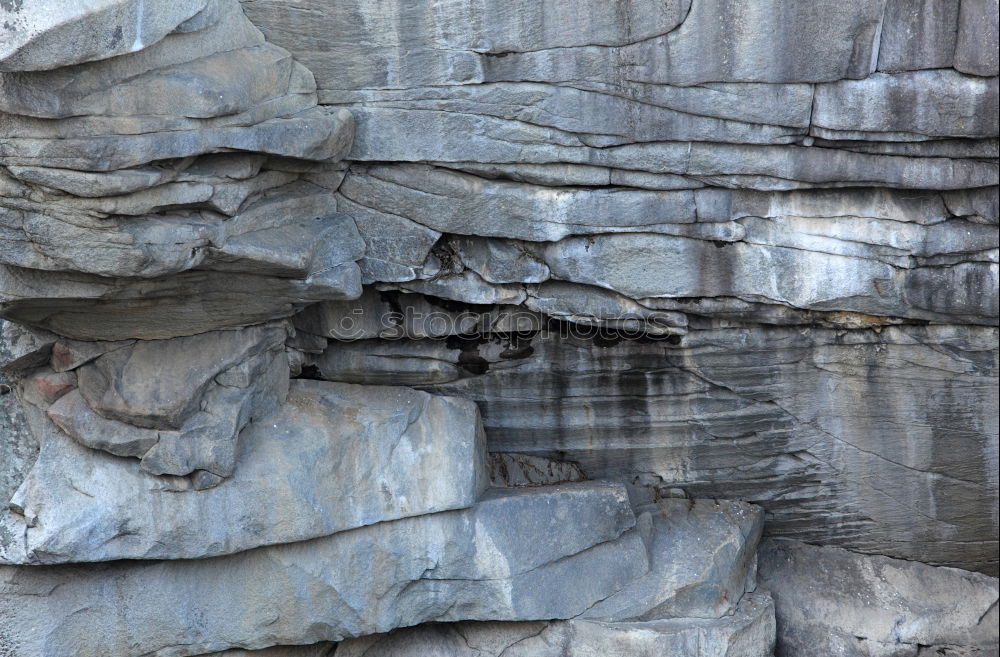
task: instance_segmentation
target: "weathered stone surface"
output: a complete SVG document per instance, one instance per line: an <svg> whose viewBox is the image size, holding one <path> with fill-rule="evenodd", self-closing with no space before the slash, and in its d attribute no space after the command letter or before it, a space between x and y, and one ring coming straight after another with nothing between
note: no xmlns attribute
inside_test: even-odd
<svg viewBox="0 0 1000 657"><path fill-rule="evenodd" d="M961 2L938 2L934 0L887 0L885 7L878 51L878 70L894 72L927 69L944 69L952 66L958 32L958 19Z"/></svg>
<svg viewBox="0 0 1000 657"><path fill-rule="evenodd" d="M332 657L337 648L338 644L327 642L322 642L304 646L278 646L256 650L249 650L235 649L203 655L198 657Z"/></svg>
<svg viewBox="0 0 1000 657"><path fill-rule="evenodd" d="M986 324L995 323L999 310L996 304L998 284L996 262L962 262L948 268L935 267L899 269L872 259L804 250L801 243L773 247L750 243L752 238L729 245L674 236L643 234L607 234L596 237L576 237L537 246L532 252L549 266L554 278L603 287L636 299L651 297L739 297L809 309L850 311L876 315L937 319ZM805 280L795 272L810 270L810 280ZM942 289L950 290L946 296L933 293Z"/></svg>
<svg viewBox="0 0 1000 657"><path fill-rule="evenodd" d="M686 88L635 83L623 89L616 85L591 81L582 83L587 89L536 83L498 83L452 87L442 94L442 87L395 90L367 90L360 92L323 91L320 97L324 104L378 108L389 114L403 114L410 111L444 112L475 116L484 116L549 128L576 135L585 143L591 146L672 140L713 141L758 144L793 143L808 125L808 108L810 97L805 86L795 85L761 99L761 84L732 84L694 91ZM712 102L726 91L746 102L761 102L768 105L789 102L771 117L757 115L747 118L729 110L726 102Z"/></svg>
<svg viewBox="0 0 1000 657"><path fill-rule="evenodd" d="M823 2L789 8L778 2L759 3L729 0L635 4L608 24L614 10L600 2L577 3L547 2L517 13L489 2L460 4L433 11L423 4L396 3L377 8L362 2L322 2L303 9L272 0L250 0L244 3L250 18L263 29L271 41L293 52L315 73L322 89L392 88L515 80L558 82L586 79L667 83L685 86L708 82L758 81L767 82L811 82L864 77L873 69L878 50L873 47L880 24L884 2ZM571 10L573 30L565 32L547 22ZM775 37L761 41L761 33ZM709 53L703 44L714 44Z"/></svg>
<svg viewBox="0 0 1000 657"><path fill-rule="evenodd" d="M1 353L22 415L1 421L0 493L16 490L0 527L0 603L0 654L16 657L183 657L220 650L330 653L334 646L290 647L369 634L340 648L378 654L769 656L775 635L772 603L752 591L760 512L740 499L764 506L769 534L993 573L997 570L998 168L996 1L560 0L513 4L489 0L184 0L168 7L131 0L94 0L74 7L0 0L0 59L0 317L22 323ZM915 582L938 571L854 556L814 573L816 558L793 574L794 612L827 620L790 637L778 651L902 657L993 650L996 638L950 633L963 606ZM482 408L493 491L476 503L487 478L473 400ZM380 635L403 625L473 620L522 622L429 627ZM404 382L423 391L369 388ZM590 477L619 482L560 485Z"/></svg>
<svg viewBox="0 0 1000 657"><path fill-rule="evenodd" d="M862 80L850 80L817 86L812 115L813 135L836 138L837 131L855 133L890 133L875 136L894 140L900 138L892 133L911 134L913 139L932 137L990 137L998 135L997 78L986 79L963 75L948 69L895 74L876 73Z"/></svg>
<svg viewBox="0 0 1000 657"><path fill-rule="evenodd" d="M680 487L692 497L741 498L767 509L769 533L933 563L995 572L998 528L996 524L997 462L996 327L916 326L881 327L850 330L803 327L767 327L697 330L670 341L632 341L613 338L544 335L522 340L522 357L477 375L432 387L435 392L472 398L480 405L491 450L573 460L591 477L621 476L661 490ZM480 351L470 345L465 359L472 360Z"/></svg>
<svg viewBox="0 0 1000 657"><path fill-rule="evenodd" d="M360 269L352 261L316 273L304 280L208 271L195 271L151 279L110 278L74 273L50 272L0 265L0 316L32 325L46 327L66 336L86 340L162 339L260 323L291 315L309 303L324 300L354 299L361 294Z"/></svg>
<svg viewBox="0 0 1000 657"><path fill-rule="evenodd" d="M25 3L21 0L15 0L0 5L0 16L5 36L0 53L0 71L33 71L50 69L137 51L156 42L206 7L207 0L183 0L166 4L152 3L148 6L141 0L98 0L94 2L66 4L54 1Z"/></svg>
<svg viewBox="0 0 1000 657"><path fill-rule="evenodd" d="M996 0L961 0L961 6L958 22L958 34L955 53L954 65L957 70L974 75L987 76L996 76L1000 71L1000 54L998 54L998 38L1000 31L998 14L1000 6Z"/></svg>
<svg viewBox="0 0 1000 657"><path fill-rule="evenodd" d="M767 657L773 654L774 638L773 604L767 594L750 594L741 602L734 615L718 619L677 619L613 623L582 620L556 621L548 623L460 623L452 625L431 625L397 630L388 634L349 640L338 645L337 657L414 657L419 654L441 657Z"/></svg>
<svg viewBox="0 0 1000 657"><path fill-rule="evenodd" d="M756 548L763 526L763 511L746 503L712 500L667 499L640 509L638 526L649 531L650 573L590 609L581 617L610 621L645 621L667 618L718 618L738 613L736 604L756 586Z"/></svg>
<svg viewBox="0 0 1000 657"><path fill-rule="evenodd" d="M836 548L812 546L792 541L775 541L763 545L760 563L761 587L772 591L776 608L778 635L777 655L783 657L831 653L847 657L929 655L996 654L998 642L998 579L951 568L940 568L878 556L860 555Z"/></svg>
<svg viewBox="0 0 1000 657"><path fill-rule="evenodd" d="M577 484L543 488L517 489L487 497L473 508L387 522L304 542L268 547L214 559L140 563L124 562L84 567L0 566L2 636L14 657L104 657L109 654L131 657L150 654L186 656L235 647L259 648L296 642L309 643L387 631L396 627L431 621L480 620L529 620L573 617L647 570L647 556L643 542L631 528L634 519L623 487L605 484ZM556 521L572 517L572 525Z"/></svg>
<svg viewBox="0 0 1000 657"><path fill-rule="evenodd" d="M281 410L248 424L240 436L239 454L233 476L212 489L195 493L176 492L169 480L143 472L136 464L73 445L61 432L48 430L39 460L12 500L19 513L5 512L4 531L21 537L0 548L4 560L15 563L50 563L129 559L185 559L231 553L264 545L305 540L379 522L472 506L487 484L484 438L473 403L396 387L380 388L297 380Z"/></svg>
<svg viewBox="0 0 1000 657"><path fill-rule="evenodd" d="M4 139L0 146L0 165L44 166L95 171L108 171L146 164L155 160L185 157L233 150L259 152L311 160L343 159L352 141L353 125L350 112L343 110L325 111L314 107L288 117L272 118L252 126L219 127L170 132L53 139L30 137Z"/></svg>
<svg viewBox="0 0 1000 657"><path fill-rule="evenodd" d="M80 368L78 374L81 393L91 407L105 417L151 428L178 429L198 410L201 397L223 372L283 344L286 334L284 326L278 325L208 333L162 341L139 341L101 356ZM198 359L184 358L190 353L198 353Z"/></svg>
<svg viewBox="0 0 1000 657"><path fill-rule="evenodd" d="M0 439L0 486L0 498L7 500L21 483L23 476L27 473L37 456L39 448L37 437L29 430L16 394L15 386L4 371L0 370ZM16 327L0 319L0 364L5 364L14 360L19 355L11 333L21 333Z"/></svg>
<svg viewBox="0 0 1000 657"><path fill-rule="evenodd" d="M265 40L260 31L245 17L236 0L211 0L218 9L218 20L201 30L190 32L175 31L154 44L147 44L143 49L107 59L47 70L0 74L0 111L18 115L44 117L54 117L63 115L60 108L64 99L99 97L102 91L110 96L115 85L159 69L166 68L207 57L223 51L264 45Z"/></svg>
<svg viewBox="0 0 1000 657"><path fill-rule="evenodd" d="M503 487L531 486L582 481L587 478L577 464L570 462L510 453L491 453L487 456L491 485Z"/></svg>

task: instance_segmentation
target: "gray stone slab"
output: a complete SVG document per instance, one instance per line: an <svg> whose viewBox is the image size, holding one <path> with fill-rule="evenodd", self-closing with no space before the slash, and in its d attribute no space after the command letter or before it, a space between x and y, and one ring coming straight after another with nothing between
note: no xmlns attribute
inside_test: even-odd
<svg viewBox="0 0 1000 657"><path fill-rule="evenodd" d="M821 653L848 657L937 654L996 654L998 642L998 579L952 568L938 568L915 562L858 554L837 548L813 546L792 541L773 541L762 547L760 563L761 587L770 590L775 600L778 632L777 656L788 657Z"/></svg>
<svg viewBox="0 0 1000 657"><path fill-rule="evenodd" d="M6 562L43 564L124 559L187 559L227 554L265 545L301 541L380 522L472 506L486 486L485 441L474 403L397 387L368 387L313 381L294 381L287 401L275 414L257 418L242 431L234 475L208 491L176 491L168 479L144 473L137 464L81 447L57 431L47 432L40 459L12 500L20 512L4 511L3 530L19 537L0 548Z"/></svg>
<svg viewBox="0 0 1000 657"><path fill-rule="evenodd" d="M232 648L262 648L275 645L337 640L430 621L484 620L530 620L573 617L648 570L643 540L630 528L635 522L623 487L589 482L492 494L471 509L391 521L304 542L262 548L214 559L156 562L120 562L97 566L0 566L0 636L12 657L89 657L159 655L181 657Z"/></svg>
<svg viewBox="0 0 1000 657"><path fill-rule="evenodd" d="M101 0L87 3L35 2L17 0L0 6L0 21L4 25L5 37L0 53L0 71L37 71L106 58L140 50L157 42L181 24L205 8L207 0L184 0L167 4L151 3L148 7L143 0Z"/></svg>
<svg viewBox="0 0 1000 657"><path fill-rule="evenodd" d="M337 647L337 657L413 657L428 655L442 657L771 657L774 645L773 603L766 594L750 594L741 602L734 615L715 620L685 619L611 623L582 620L554 621L547 623L467 623L430 625L398 630L388 634L345 641ZM299 657L294 652L289 657Z"/></svg>

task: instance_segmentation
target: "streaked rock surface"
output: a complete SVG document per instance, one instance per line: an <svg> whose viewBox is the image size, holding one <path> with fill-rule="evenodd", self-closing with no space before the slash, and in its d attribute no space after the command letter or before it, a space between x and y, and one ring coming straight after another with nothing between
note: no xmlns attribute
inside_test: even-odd
<svg viewBox="0 0 1000 657"><path fill-rule="evenodd" d="M548 0L510 4L493 0L86 0L0 0L0 394L0 555L17 563L0 566L0 655L11 657L184 657L229 650L227 657L358 654L551 655L771 655L775 636L774 604L756 588L756 544L761 533L850 549L796 547L764 558L778 608L778 654L904 657L995 651L996 579L943 567L998 571L998 246L997 0Z"/></svg>

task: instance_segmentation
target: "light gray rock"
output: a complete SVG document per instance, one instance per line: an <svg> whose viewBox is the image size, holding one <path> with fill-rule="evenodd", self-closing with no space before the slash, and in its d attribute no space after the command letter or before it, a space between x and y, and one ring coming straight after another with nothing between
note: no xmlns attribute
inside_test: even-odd
<svg viewBox="0 0 1000 657"><path fill-rule="evenodd" d="M694 142L655 142L636 144L587 146L578 136L543 127L501 120L494 117L419 110L402 112L356 107L357 132L350 159L381 162L393 161L410 162L429 160L443 163L477 161L489 164L582 164L649 173L688 176L701 184L769 190L784 190L804 187L880 186L907 189L959 189L996 185L997 169L992 163L942 157L912 157L859 153L835 149L785 145L752 145Z"/></svg>
<svg viewBox="0 0 1000 657"><path fill-rule="evenodd" d="M197 657L332 657L337 648L337 644L326 642L302 646L278 646L256 650L249 650L235 649L203 655Z"/></svg>
<svg viewBox="0 0 1000 657"><path fill-rule="evenodd" d="M998 54L998 38L1000 31L998 14L1000 7L997 0L961 0L961 7L958 22L958 34L955 53L954 67L961 72L983 76L996 76L1000 71L1000 54Z"/></svg>
<svg viewBox="0 0 1000 657"><path fill-rule="evenodd" d="M668 230L663 224L691 223L696 220L694 194L689 191L660 192L617 189L555 188L484 179L444 169L420 165L359 168L349 173L338 193L349 200L393 215L402 216L437 231L481 236L504 237L536 241L554 241L573 234L588 234L619 230L658 232Z"/></svg>
<svg viewBox="0 0 1000 657"><path fill-rule="evenodd" d="M316 74L323 88L399 87L405 85L480 82L490 54L597 44L622 45L674 30L684 18L691 3L687 0L656 2L644 0L630 4L628 11L594 0L588 0L585 5L567 0L548 0L516 9L484 0L445 6L431 10L428 6L395 2L379 8L356 0L343 3L324 2L305 8L267 0L255 0L243 3L250 18L264 29L271 41L289 49Z"/></svg>
<svg viewBox="0 0 1000 657"><path fill-rule="evenodd" d="M165 206L194 205L189 209L171 208L166 214L144 214L158 208L146 206L135 209L142 217L122 216L106 217L62 199L39 202L0 201L5 207L0 220L0 257L5 263L35 269L62 271L68 270L115 277L158 277L194 269L207 269L300 278L335 266L356 261L365 249L352 217L336 213L336 201L327 189L302 181L287 183L290 176L270 171L254 179L278 178L264 183L265 190L243 189L248 193L262 191L244 205L243 198L234 198L231 205L242 210L230 218L198 207L221 191L224 195L234 186L179 182L101 201L142 202L140 195ZM169 192L172 186L187 186L196 196L177 196ZM102 208L123 215L124 207Z"/></svg>
<svg viewBox="0 0 1000 657"><path fill-rule="evenodd" d="M49 272L0 265L0 316L32 325L48 327L64 336L87 340L162 339L261 323L293 314L309 303L324 300L356 299L362 292L360 270L353 261L314 273L305 280L208 271L194 271L153 279L116 279L75 273Z"/></svg>
<svg viewBox="0 0 1000 657"><path fill-rule="evenodd" d="M448 274L427 279L399 283L391 286L387 284L379 287L387 289L396 288L420 294L477 305L516 305L524 302L528 296L523 286L516 284L493 284L488 282L473 270L467 270L456 274Z"/></svg>
<svg viewBox="0 0 1000 657"><path fill-rule="evenodd" d="M681 140L771 144L792 143L808 127L808 108L811 94L771 92L764 103L776 104L785 99L779 96L791 96L792 107L783 107L772 119L760 114L747 118L728 110L725 100L717 110L709 99L724 95L710 88L697 93L681 87L636 84L623 88L610 84L573 82L587 89L571 86L518 82L499 82L490 84L450 86L444 94L441 87L395 90L368 90L353 93L323 92L320 98L324 104L356 108L376 107L390 113L402 114L414 110L458 113L473 116L486 116L554 129L579 136L583 142L593 146L637 142ZM720 85L725 91L734 86L733 95L742 96L743 102L753 102L764 85ZM793 90L807 89L796 85Z"/></svg>
<svg viewBox="0 0 1000 657"><path fill-rule="evenodd" d="M576 461L589 477L621 477L662 492L681 487L691 497L739 498L765 507L771 534L927 562L995 573L997 541L997 328L950 326L886 326L860 315L854 328L780 327L707 328L660 341L584 338L548 332L522 341L522 358L454 382L429 387L434 392L470 398L480 404L490 450ZM489 351L469 345L467 361Z"/></svg>
<svg viewBox="0 0 1000 657"><path fill-rule="evenodd" d="M95 171L107 171L143 165L153 161L234 150L259 152L311 160L343 159L351 145L353 130L352 116L347 110L326 111L313 107L287 117L272 118L248 127L241 126L219 127L128 135L88 136L73 138L11 137L0 142L0 165L44 166Z"/></svg>
<svg viewBox="0 0 1000 657"><path fill-rule="evenodd" d="M337 657L414 657L425 655L440 657L756 657L768 657L773 654L774 634L773 603L766 594L750 594L741 602L735 614L718 620L680 619L614 623L579 620L555 621L548 623L461 623L450 625L430 625L397 630L388 634L349 640L338 645Z"/></svg>
<svg viewBox="0 0 1000 657"><path fill-rule="evenodd" d="M325 2L300 9L275 0L251 0L244 3L250 18L268 34L269 40L289 50L315 72L321 89L399 88L517 80L557 82L592 79L668 83L686 86L709 82L757 81L774 83L827 81L863 77L874 69L884 2L823 2L790 8L779 2L758 3L733 0L633 4L622 15L603 3L544 2L516 12L489 2L465 3L431 11L425 5L394 2L377 8L363 2ZM547 22L558 16L571 22L573 30ZM760 40L761 33L774 36L769 40Z"/></svg>
<svg viewBox="0 0 1000 657"><path fill-rule="evenodd" d="M190 32L175 32L140 50L102 60L48 70L0 74L0 111L27 116L51 117L64 115L60 107L63 100L99 96L101 92L109 93L118 84L157 69L162 69L207 57L219 52L262 45L265 41L263 35L245 16L236 0L212 0L219 8L219 20L201 30ZM119 4L134 4L134 0L110 0ZM194 4L188 0L178 6Z"/></svg>
<svg viewBox="0 0 1000 657"><path fill-rule="evenodd" d="M580 324L618 329L636 335L644 334L661 335L683 334L687 325L687 317L678 312L651 309L626 297L601 288L553 280L530 288L525 306L530 309L555 318Z"/></svg>
<svg viewBox="0 0 1000 657"><path fill-rule="evenodd" d="M871 138L895 140L912 134L911 140L929 137L995 137L998 133L998 101L997 78L982 78L964 75L948 69L894 74L876 73L862 80L846 80L817 86L813 109L811 135L836 139L838 131L853 134L866 132L877 133ZM880 133L905 133L899 136Z"/></svg>
<svg viewBox="0 0 1000 657"><path fill-rule="evenodd" d="M667 618L719 618L738 613L737 604L756 587L756 549L763 527L763 510L750 504L722 500L668 499L639 509L638 527L649 532L650 573L590 609L581 617L609 621L645 621Z"/></svg>
<svg viewBox="0 0 1000 657"><path fill-rule="evenodd" d="M255 419L240 435L239 454L233 476L207 491L177 492L170 479L149 475L135 464L75 445L57 430L46 430L40 458L11 501L19 513L5 511L3 532L20 537L0 548L9 563L50 563L135 559L187 559L228 554L265 545L306 540L380 522L472 506L487 484L484 436L473 403L397 387L367 387L312 381L295 381L287 401L277 413Z"/></svg>
<svg viewBox="0 0 1000 657"><path fill-rule="evenodd" d="M934 0L887 0L878 49L878 70L891 72L927 69L946 69L952 66L958 32L958 18L961 2L938 2Z"/></svg>
<svg viewBox="0 0 1000 657"><path fill-rule="evenodd" d="M37 437L29 430L18 399L14 383L4 371L0 368L0 438L0 483L0 499L8 500L17 488L37 457L39 447ZM18 353L17 349L13 342L14 333L22 333L17 328L0 319L0 363L5 364L13 360Z"/></svg>
<svg viewBox="0 0 1000 657"><path fill-rule="evenodd" d="M154 44L204 8L207 0L184 0L167 4L151 3L147 6L143 0L100 0L83 4L67 4L54 1L25 3L21 0L13 0L0 6L0 18L6 35L0 53L0 71L37 71L106 58L137 51Z"/></svg>
<svg viewBox="0 0 1000 657"><path fill-rule="evenodd" d="M527 283L539 283L548 279L549 275L548 267L533 257L523 245L514 241L485 239L477 237L459 237L449 240L449 244L456 252L462 263L488 282L498 284L522 282Z"/></svg>
<svg viewBox="0 0 1000 657"><path fill-rule="evenodd" d="M98 566L76 567L0 566L0 605L5 646L14 657L62 657L68 653L81 657L160 655L186 656L238 647L249 649L285 644L337 640L430 621L483 620L530 620L573 617L647 571L647 557L643 542L630 528L635 521L622 486L592 483L521 489L490 495L470 510L447 512L387 522L304 542L262 548L214 559L156 562L119 562Z"/></svg>
<svg viewBox="0 0 1000 657"><path fill-rule="evenodd" d="M139 341L101 356L77 370L81 395L93 409L105 417L145 427L163 429L178 429L199 409L201 397L223 372L283 345L287 333L284 325L251 327L240 330L227 330L165 340ZM197 359L186 358L191 353L199 354ZM239 385L227 381L222 384Z"/></svg>
<svg viewBox="0 0 1000 657"><path fill-rule="evenodd" d="M745 242L729 244L654 234L607 234L594 237L575 237L535 246L534 254L550 267L553 278L605 288L635 299L650 297L736 297L817 310L836 310L882 315L988 324L996 321L997 266L990 256L983 262L961 262L954 267L901 270L874 259L802 249L804 241L814 242L816 238L803 233L802 242L787 246L766 246ZM810 271L808 279L801 277L800 271ZM935 290L949 290L945 296Z"/></svg>
<svg viewBox="0 0 1000 657"><path fill-rule="evenodd" d="M775 601L778 633L777 656L793 657L817 654L838 654L846 657L941 654L996 654L998 642L998 585L996 577L877 556L861 555L837 548L813 546L792 541L774 541L763 545L760 562L761 587L771 591Z"/></svg>
<svg viewBox="0 0 1000 657"><path fill-rule="evenodd" d="M490 59L486 64L485 79L490 80L514 79L560 81L596 77L610 82L621 78L630 81L688 86L709 82L758 82L785 83L830 81L845 78L863 78L875 68L878 50L876 44L881 25L884 2L814 3L801 7L791 7L775 2L748 2L744 0L710 0L692 3L690 12L678 29L654 38L637 41L621 48L582 47L560 51L549 50ZM760 40L759 34L776 35L771 41ZM705 43L719 44L708 51Z"/></svg>

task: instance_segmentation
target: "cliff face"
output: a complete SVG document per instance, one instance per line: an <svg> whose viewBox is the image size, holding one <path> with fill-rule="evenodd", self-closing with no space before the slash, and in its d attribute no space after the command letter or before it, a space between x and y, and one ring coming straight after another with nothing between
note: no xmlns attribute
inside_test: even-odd
<svg viewBox="0 0 1000 657"><path fill-rule="evenodd" d="M339 0L102 0L84 5L2 0L0 16L0 356L0 497L0 655L22 657L185 656L260 648L259 657L342 655L733 655L804 655L819 643L806 609L831 609L822 650L842 655L924 655L929 650L995 650L1000 486L998 406L998 74L996 1L550 0L526 3ZM761 534L773 537L761 561L768 593L757 589L756 550ZM877 600L864 596L873 576L886 587ZM425 622L455 623L385 633Z"/></svg>
<svg viewBox="0 0 1000 657"><path fill-rule="evenodd" d="M537 316L510 348L505 326L476 343L364 334L365 342L331 342L317 362L322 378L380 383L405 373L407 383L476 400L482 410L490 449L572 459L590 476L632 478L661 489L679 487L696 496L739 497L765 506L771 533L893 556L997 572L997 57L985 39L996 11L986 3L838 2L543 2L514 7L490 2L449 3L291 2L248 0L243 8L271 41L287 49L315 73L320 103L350 109L358 125L349 168L337 192L339 209L353 216L368 247L360 263L364 282L383 292L353 306L335 305L328 313L397 313L389 293L419 322L442 297L441 317L522 308ZM551 319L608 328L605 334L552 326ZM298 329L334 338L327 324L299 320Z"/></svg>

